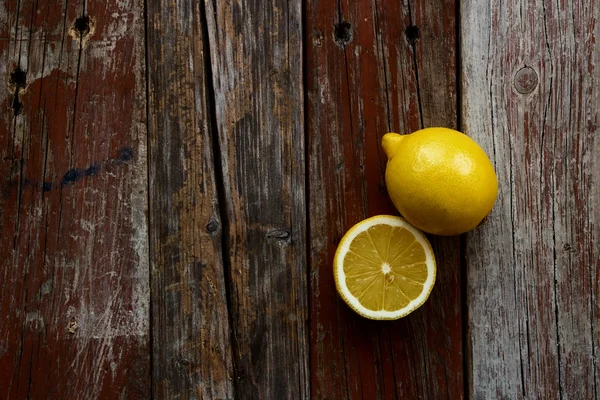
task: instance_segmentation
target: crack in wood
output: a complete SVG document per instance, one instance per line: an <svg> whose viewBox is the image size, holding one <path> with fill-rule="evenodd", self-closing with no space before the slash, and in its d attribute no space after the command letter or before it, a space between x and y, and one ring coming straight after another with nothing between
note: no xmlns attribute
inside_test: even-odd
<svg viewBox="0 0 600 400"><path fill-rule="evenodd" d="M418 103L420 119L420 125L421 129L425 127L424 122L423 109L419 76L419 71L417 57L417 46L416 42L420 35L418 28L414 25L412 13L411 0L407 0L409 21L410 25L405 32L406 36L409 41L413 51L413 61L415 78L417 99Z"/></svg>
<svg viewBox="0 0 600 400"><path fill-rule="evenodd" d="M206 55L204 68L208 77L206 81L207 91L206 99L211 131L211 147L215 169L215 179L217 190L221 236L222 259L224 274L227 279L225 283L225 292L230 342L232 354L238 354L239 346L233 321L234 309L232 293L233 272L230 260L231 255L230 240L230 222L227 207L227 196L225 192L222 152L216 112L216 101L214 77L212 64L214 56L211 52L209 25L207 16L206 1L200 6L200 13L202 25L202 32L204 39L204 51ZM235 395L241 395L237 384L239 369L235 357L231 357L234 388ZM212 5L213 19L216 30L218 27L217 1L213 0Z"/></svg>

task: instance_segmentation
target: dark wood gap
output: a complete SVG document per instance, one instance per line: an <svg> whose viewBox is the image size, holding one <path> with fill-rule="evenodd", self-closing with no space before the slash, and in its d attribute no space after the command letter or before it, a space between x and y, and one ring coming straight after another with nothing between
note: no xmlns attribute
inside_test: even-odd
<svg viewBox="0 0 600 400"><path fill-rule="evenodd" d="M312 335L311 324L312 317L311 308L312 297L311 262L311 234L310 223L311 219L310 212L310 145L309 115L308 84L308 74L307 61L308 57L307 42L309 34L307 32L307 0L301 0L301 4L302 60L302 82L303 104L304 117L303 121L304 129L304 154L305 194L304 199L305 203L306 249L306 283L307 319L305 323L307 338L307 350L308 375L306 378L308 381L308 394L312 397L312 371L311 367L312 359L312 343L311 339Z"/></svg>
<svg viewBox="0 0 600 400"><path fill-rule="evenodd" d="M209 128L211 131L211 142L213 158L213 162L215 166L215 181L216 185L221 229L221 238L222 258L225 280L225 289L228 321L230 336L230 341L232 358L234 391L237 397L241 395L238 386L237 372L238 370L235 355L238 348L238 344L234 328L232 316L233 301L232 298L232 271L230 259L230 244L229 246L230 234L229 232L230 226L229 216L227 210L227 198L224 185L223 161L221 155L222 148L220 143L216 111L216 102L214 86L214 78L212 66L212 57L210 47L210 39L206 11L206 1L200 1L200 13L202 29L202 33L204 38L205 69L207 76L206 81L207 93L206 95L207 107L210 119ZM215 7L217 3L213 3Z"/></svg>
<svg viewBox="0 0 600 400"><path fill-rule="evenodd" d="M153 291L153 265L155 257L154 248L151 241L153 226L151 223L150 213L153 207L152 203L151 170L152 147L151 142L151 125L152 121L151 116L150 94L149 57L149 37L148 0L143 0L143 7L144 29L144 66L146 101L145 107L146 117L146 145L147 153L146 157L147 163L146 167L147 183L147 202L148 214L146 219L147 223L147 234L149 261L148 263L149 311L149 322L148 343L150 355L148 376L149 384L149 394L150 400L155 399L154 386L154 366L155 361L154 346L154 304L152 295Z"/></svg>

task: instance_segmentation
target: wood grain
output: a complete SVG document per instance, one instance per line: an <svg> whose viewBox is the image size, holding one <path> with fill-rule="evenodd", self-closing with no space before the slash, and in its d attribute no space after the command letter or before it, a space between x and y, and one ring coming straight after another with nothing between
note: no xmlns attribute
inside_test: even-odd
<svg viewBox="0 0 600 400"><path fill-rule="evenodd" d="M463 63L463 101L464 129L484 146L494 161L500 182L499 198L486 226L468 238L469 391L472 398L544 398L599 399L598 332L600 317L598 299L600 263L600 164L599 119L600 49L596 43L600 33L600 1L546 2L493 1L483 2L468 0L461 3Z"/></svg>
<svg viewBox="0 0 600 400"><path fill-rule="evenodd" d="M144 213L147 203L143 13L141 1L58 1L9 0L0 3L0 106L0 180L0 395L1 399L42 398L140 398L149 396L148 291L147 225Z"/></svg>
<svg viewBox="0 0 600 400"><path fill-rule="evenodd" d="M152 269L152 286L153 390L155 398L206 399L233 399L233 377L221 240L222 226L216 182L209 103L211 99L207 82L211 81L208 56L205 51L208 47L200 2L183 4L165 0L148 3L148 36L149 118L150 204L150 234Z"/></svg>
<svg viewBox="0 0 600 400"><path fill-rule="evenodd" d="M306 4L305 42L307 47L306 86L308 95L309 197L311 289L311 367L312 397L318 399L433 398L457 399L463 397L460 246L458 238L431 238L438 263L438 274L436 286L429 300L422 308L402 320L388 323L368 321L354 314L340 299L335 290L332 269L333 256L340 239L352 225L367 217L379 214L397 214L386 193L384 177L386 158L380 146L381 137L388 131L409 133L422 127L439 125L453 127L457 125L456 42L455 7L453 1L427 1L416 4L387 1L358 2L309 0Z"/></svg>
<svg viewBox="0 0 600 400"><path fill-rule="evenodd" d="M464 0L460 4L460 29L455 0L286 1L0 0L0 387L0 399L50 398L317 399L600 398L600 145L599 0L509 2ZM438 265L437 283L427 304L406 318L388 323L368 321L354 314L337 296L333 281L332 258L340 238L354 223L375 214L396 213L387 196L384 179L386 160L379 143L386 131L408 133L426 126L458 127L457 28L461 37L462 129L481 144L493 160L500 180L500 196L487 223L465 238L467 260L461 259L460 238L431 238Z"/></svg>
<svg viewBox="0 0 600 400"><path fill-rule="evenodd" d="M243 0L235 2L206 1L207 17L215 97L219 155L223 178L222 195L226 212L224 259L229 271L228 278L236 394L241 398L296 399L309 397L308 352L305 180L302 75L301 3L276 0L259 2Z"/></svg>

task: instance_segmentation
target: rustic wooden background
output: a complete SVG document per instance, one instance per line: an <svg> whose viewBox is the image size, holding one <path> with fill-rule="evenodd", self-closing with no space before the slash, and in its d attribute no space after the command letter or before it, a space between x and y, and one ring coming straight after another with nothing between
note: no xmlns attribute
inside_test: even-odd
<svg viewBox="0 0 600 400"><path fill-rule="evenodd" d="M434 0L203 0L0 0L0 400L11 399L493 399L600 399L600 1ZM459 128L478 141L490 155L500 179L500 195L487 224L463 237L431 238L438 262L438 279L431 297L422 308L396 323L366 321L347 308L335 293L331 263L337 243L348 228L366 216L395 212L387 197L384 180L385 156L378 143L388 130L404 133L435 125Z"/></svg>

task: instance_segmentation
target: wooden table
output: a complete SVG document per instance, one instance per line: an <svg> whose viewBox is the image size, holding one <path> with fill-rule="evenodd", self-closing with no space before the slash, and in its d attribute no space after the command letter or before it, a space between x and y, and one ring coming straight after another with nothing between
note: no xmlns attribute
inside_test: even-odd
<svg viewBox="0 0 600 400"><path fill-rule="evenodd" d="M0 399L461 399L600 399L600 1L407 0L295 0L0 0ZM461 129L480 143L495 164L501 188L496 205L486 225L463 237L431 237L438 264L437 284L426 305L396 323L366 321L346 307L335 292L331 263L338 241L349 227L368 216L395 212L386 194L381 136L388 131L405 133L436 124Z"/></svg>

